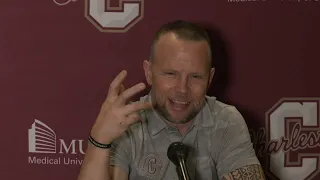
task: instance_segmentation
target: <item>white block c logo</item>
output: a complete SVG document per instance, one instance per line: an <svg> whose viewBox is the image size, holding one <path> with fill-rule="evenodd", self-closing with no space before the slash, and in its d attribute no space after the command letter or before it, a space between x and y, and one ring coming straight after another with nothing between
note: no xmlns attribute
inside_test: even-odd
<svg viewBox="0 0 320 180"><path fill-rule="evenodd" d="M86 3L85 10L85 17L102 32L125 32L127 31L143 18L144 4L144 0L118 0L118 7L111 7L110 0L86 0L85 5Z"/></svg>
<svg viewBox="0 0 320 180"><path fill-rule="evenodd" d="M266 113L266 120L267 122L266 127L268 134L266 142L273 143L272 149L276 149L281 150L277 153L270 155L269 170L270 176L276 177L282 180L306 180L313 179L320 171L319 166L320 164L319 159L320 153L313 153L305 152L305 149L317 147L320 139L320 131L319 108L320 101L312 99L313 100L303 99L299 100L295 99L282 99L272 108ZM293 124L295 124L293 130L290 130Z"/></svg>

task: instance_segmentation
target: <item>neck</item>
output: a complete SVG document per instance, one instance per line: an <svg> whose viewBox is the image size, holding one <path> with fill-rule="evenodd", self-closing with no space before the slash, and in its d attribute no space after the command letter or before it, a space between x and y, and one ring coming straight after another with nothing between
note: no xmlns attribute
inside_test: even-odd
<svg viewBox="0 0 320 180"><path fill-rule="evenodd" d="M180 124L170 122L166 120L167 124L174 127L178 129L181 135L185 135L188 130L192 124L193 121L191 120L185 123L178 123Z"/></svg>

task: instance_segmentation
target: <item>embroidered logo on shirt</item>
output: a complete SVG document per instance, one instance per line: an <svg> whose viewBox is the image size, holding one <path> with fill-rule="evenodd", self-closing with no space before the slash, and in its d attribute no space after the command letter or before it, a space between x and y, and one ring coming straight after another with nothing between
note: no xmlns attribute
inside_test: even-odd
<svg viewBox="0 0 320 180"><path fill-rule="evenodd" d="M159 174L162 167L162 163L160 159L155 155L154 154L150 154L140 161L139 172L142 176L149 178L154 178Z"/></svg>

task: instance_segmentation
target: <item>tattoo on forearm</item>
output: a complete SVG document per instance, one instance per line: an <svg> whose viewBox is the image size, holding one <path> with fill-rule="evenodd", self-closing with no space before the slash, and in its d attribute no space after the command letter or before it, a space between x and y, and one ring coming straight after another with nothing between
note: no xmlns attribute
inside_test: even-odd
<svg viewBox="0 0 320 180"><path fill-rule="evenodd" d="M262 169L260 165L256 165L257 164L253 165L249 165L238 169L230 173L226 176L221 179L223 180L264 180L264 174Z"/></svg>

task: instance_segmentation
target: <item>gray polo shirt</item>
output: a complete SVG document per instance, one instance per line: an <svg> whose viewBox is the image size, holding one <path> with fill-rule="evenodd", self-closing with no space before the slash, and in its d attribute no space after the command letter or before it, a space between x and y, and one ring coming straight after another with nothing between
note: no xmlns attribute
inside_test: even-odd
<svg viewBox="0 0 320 180"><path fill-rule="evenodd" d="M110 164L114 166L118 166L129 174L129 180L141 180L145 179L160 180L178 180L176 166L167 158L167 149L172 142L179 141L190 147L187 164L190 174L192 180L216 180L221 179L223 175L228 173L240 167L251 164L260 164L254 152L247 126L244 119L235 107L218 101L213 97L206 96L206 104L195 118L187 134L182 136L176 128L167 125L154 109L152 109L141 112L143 121L133 125L120 137L114 141L111 151ZM144 96L139 101L150 101L150 96Z"/></svg>

